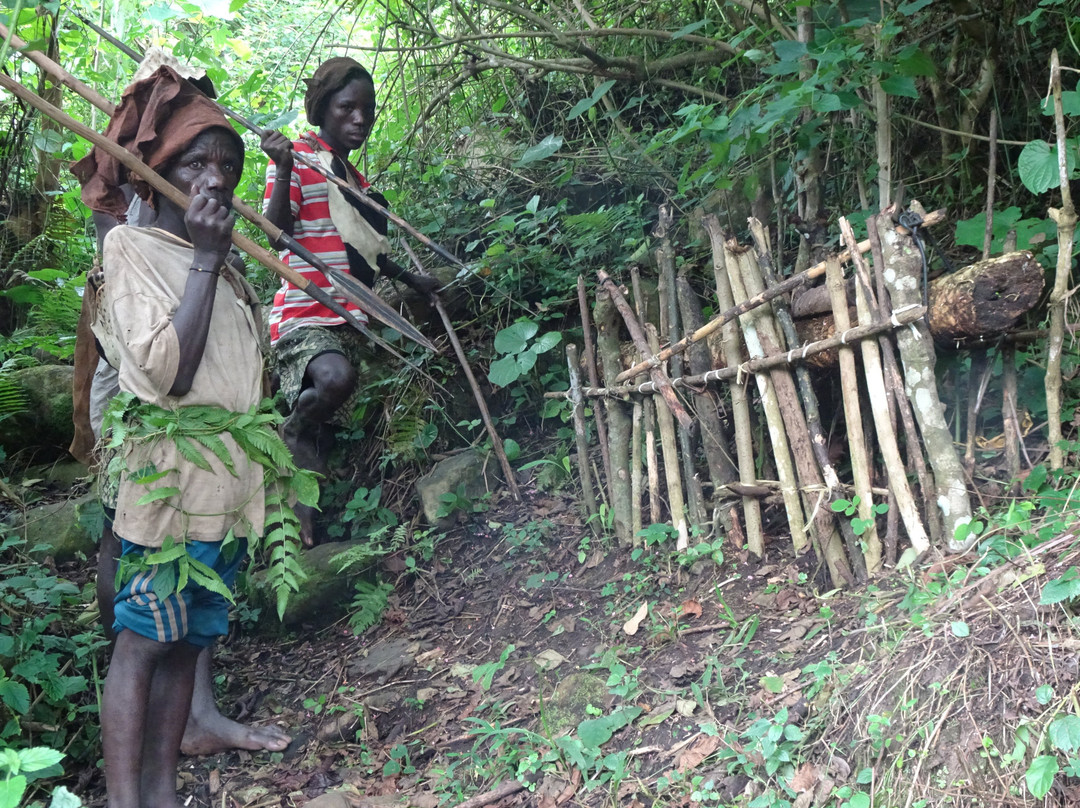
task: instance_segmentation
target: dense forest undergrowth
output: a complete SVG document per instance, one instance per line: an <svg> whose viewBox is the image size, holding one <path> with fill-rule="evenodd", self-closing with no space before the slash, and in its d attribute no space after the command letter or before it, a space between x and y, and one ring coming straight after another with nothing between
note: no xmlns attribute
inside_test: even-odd
<svg viewBox="0 0 1080 808"><path fill-rule="evenodd" d="M430 804L860 806L1072 804L1080 770L1074 604L1080 593L1075 525L1078 348L1070 336L1053 349L1056 327L1071 335L1073 246L1047 209L1068 211L1076 177L1080 17L1070 0L945 2L519 4L488 0L419 6L388 0L332 5L256 0L5 5L1 23L113 101L128 82L135 63L76 19L79 13L139 50L159 45L206 69L224 101L262 126L302 133L302 80L327 56L349 53L372 67L379 90L379 118L359 165L400 215L451 251L464 267L446 267L421 249L422 262L448 284L443 295L506 444L522 501L496 483L486 496L460 488L443 498L444 528L422 524L414 497L415 480L461 448L491 446L435 313L407 297L403 304L443 355L399 345L426 375L387 359L341 436L334 480L325 489L321 527L328 539L348 541L358 590L332 611L342 622L267 635L257 600L241 599L238 634L221 652L219 693L235 717L282 723L298 740L283 756L234 753L186 762L182 777L193 804L258 808L298 804L343 785L343 804ZM847 581L817 547L800 549L779 486L761 487L763 553L722 517L725 490L715 478L702 488L707 512L682 548L667 481L638 532L621 523L594 425L605 404L589 399L585 453L575 444L572 401L553 396L571 385L564 347L586 342L577 284L595 301L603 269L637 306L656 297L663 247L709 319L725 309L715 290L711 215L726 238L749 245L748 216L763 223L768 259L783 280L841 251L840 216L866 239L876 214L913 198L947 213L928 244L927 283L990 254L1028 249L1046 277L1040 299L1009 331L969 344L938 344L933 382L973 517L961 535L936 532L923 553L901 525L884 459L870 446L873 512L860 511L838 369L826 367L811 378L847 504L829 508L854 573ZM86 494L88 482L44 483L45 469L65 452L65 432L49 433L39 380L71 363L82 290L95 256L92 229L67 165L90 145L0 92L0 496L9 519L0 551L0 770L0 808L26 801L101 804L97 702L108 653L90 610L92 557L59 564L24 544L18 520L40 503ZM4 46L2 71L100 131L106 118ZM761 392L750 383L753 481L779 479ZM240 197L261 200L267 158L247 132L249 147ZM709 387L723 426L736 431L732 388ZM582 466L599 472L594 516L580 496ZM1059 120L1046 81L1053 51L1062 62ZM937 497L925 486L916 507L928 526L941 517ZM267 301L278 281L251 261L248 274ZM895 537L884 563L866 548L875 530ZM687 479L707 476L705 449L694 443ZM921 425L899 444L909 464L922 450ZM695 413L698 389L682 387L679 400ZM826 505L803 502L809 524ZM713 367L733 366L711 343ZM641 358L626 346L620 371Z"/></svg>

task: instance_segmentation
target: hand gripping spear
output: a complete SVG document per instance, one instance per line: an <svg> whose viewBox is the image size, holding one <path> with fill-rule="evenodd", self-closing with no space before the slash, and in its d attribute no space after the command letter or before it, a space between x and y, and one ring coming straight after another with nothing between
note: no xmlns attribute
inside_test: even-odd
<svg viewBox="0 0 1080 808"><path fill-rule="evenodd" d="M342 271L333 269L234 195L233 208L263 231L273 244L290 249L328 277L341 294L368 313L424 347L437 352L434 346L409 322L357 279ZM47 116L106 151L175 203L186 209L189 200L136 157L92 129L77 121L5 75L0 74L0 85ZM321 289L287 266L275 255L234 230L233 241L236 246L334 312L378 345L411 366L415 367L397 351L367 328ZM11 44L58 82L72 90L108 115L113 115L115 105L65 71L53 61L40 52L26 50L27 44L11 34ZM0 23L0 36L7 37L10 32Z"/></svg>

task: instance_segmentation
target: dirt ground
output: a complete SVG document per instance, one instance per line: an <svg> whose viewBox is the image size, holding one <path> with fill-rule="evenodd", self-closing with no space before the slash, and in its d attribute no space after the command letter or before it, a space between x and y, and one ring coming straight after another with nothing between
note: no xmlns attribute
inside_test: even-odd
<svg viewBox="0 0 1080 808"><path fill-rule="evenodd" d="M569 498L529 490L520 504L503 497L488 512L464 516L437 546L433 560L407 572L393 559L380 575L396 584L381 623L356 637L344 621L273 638L236 631L217 653L218 688L224 712L242 721L279 724L296 738L284 754L237 752L181 760L182 805L229 808L299 806L330 791L318 808L405 805L675 806L731 804L863 807L860 795L889 792L908 805L1032 805L1023 787L1023 762L993 761L990 749L1011 750L1017 725L1047 714L1033 694L1048 682L1059 696L1073 692L1077 667L1071 619L1038 608L1038 583L1076 558L1075 541L1061 540L1042 561L1003 566L1004 573L975 578L976 558L950 560L936 572L898 573L849 595L830 591L812 557L791 558L788 542L775 536L762 563L727 545L720 565L706 557L687 567L671 562L670 545L635 554L590 538ZM104 805L103 779L96 768L79 774L79 792L90 805ZM1076 804L1063 777L1047 799L1058 804ZM948 582L946 595L917 600L937 579Z"/></svg>

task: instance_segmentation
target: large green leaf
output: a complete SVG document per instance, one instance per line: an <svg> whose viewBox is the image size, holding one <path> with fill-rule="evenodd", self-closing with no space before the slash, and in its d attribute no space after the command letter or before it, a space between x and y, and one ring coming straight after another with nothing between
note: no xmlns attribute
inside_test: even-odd
<svg viewBox="0 0 1080 808"><path fill-rule="evenodd" d="M1059 770L1059 764L1056 756L1043 755L1034 759L1025 774L1025 782L1030 793L1037 799L1041 799L1048 793Z"/></svg>
<svg viewBox="0 0 1080 808"><path fill-rule="evenodd" d="M562 136L548 135L539 143L527 149L521 158L517 161L516 166L520 167L549 158L557 152L562 146L564 142Z"/></svg>
<svg viewBox="0 0 1080 808"><path fill-rule="evenodd" d="M919 98L919 94L913 77L907 76L894 75L881 80L880 84L882 88L887 94L897 96L913 98Z"/></svg>
<svg viewBox="0 0 1080 808"><path fill-rule="evenodd" d="M597 104L610 90L616 83L615 79L604 82L596 87L590 96L579 101L571 110L566 120L574 120Z"/></svg>
<svg viewBox="0 0 1080 808"><path fill-rule="evenodd" d="M1072 566L1060 577L1049 581L1044 585L1040 599L1040 605L1052 605L1080 597L1080 571L1076 566Z"/></svg>
<svg viewBox="0 0 1080 808"><path fill-rule="evenodd" d="M0 808L17 808L21 801L23 794L26 790L27 782L25 777L21 775L17 775L0 780Z"/></svg>
<svg viewBox="0 0 1080 808"><path fill-rule="evenodd" d="M13 711L20 714L24 714L30 709L30 697L27 689L23 684L8 679L0 680L0 701Z"/></svg>
<svg viewBox="0 0 1080 808"><path fill-rule="evenodd" d="M1018 169L1021 181L1030 192L1037 195L1041 194L1060 185L1060 173L1056 151L1056 145L1052 145L1043 140L1033 140L1024 147L1018 159ZM1074 148L1068 148L1066 154L1067 172L1071 178L1076 171L1076 157Z"/></svg>
<svg viewBox="0 0 1080 808"><path fill-rule="evenodd" d="M521 374L518 368L518 363L515 356L506 356L492 362L488 374L488 380L493 384L499 387L505 387L514 382L519 378Z"/></svg>
<svg viewBox="0 0 1080 808"><path fill-rule="evenodd" d="M537 333L539 326L535 322L528 320L521 320L499 331L496 335L494 342L495 350L501 354L516 354L525 350L529 340Z"/></svg>
<svg viewBox="0 0 1080 808"><path fill-rule="evenodd" d="M1080 748L1080 716L1068 714L1059 716L1052 721L1048 729L1048 734L1052 745L1059 750L1071 754Z"/></svg>
<svg viewBox="0 0 1080 808"><path fill-rule="evenodd" d="M27 772L35 772L58 764L64 757L63 753L48 747L34 747L19 751L20 765L20 771Z"/></svg>

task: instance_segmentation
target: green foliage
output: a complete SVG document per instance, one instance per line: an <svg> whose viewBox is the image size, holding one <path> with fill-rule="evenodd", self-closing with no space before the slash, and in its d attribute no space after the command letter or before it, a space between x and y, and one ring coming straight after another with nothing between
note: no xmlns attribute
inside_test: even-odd
<svg viewBox="0 0 1080 808"><path fill-rule="evenodd" d="M138 401L132 394L122 393L112 400L104 416L103 433L108 435L108 448L118 448L126 443L148 446L163 440L173 440L180 454L201 469L211 470L207 451L235 476L234 462L220 435L228 434L249 459L263 467L266 496L265 536L255 537L246 529L253 554L259 551L267 566L267 582L275 600L279 617L284 614L290 592L296 592L305 576L299 562L300 551L299 522L289 503L291 497L303 505L316 506L320 492L313 472L297 468L291 454L276 429L283 420L268 399L245 413L235 413L213 406L190 406L169 410ZM175 564L175 578L172 573L154 577L155 591L161 598L184 587L189 578L231 599L231 594L213 571L187 557L183 542L172 536L160 552L146 555L139 561L120 566L126 578L137 569L156 564ZM135 482L148 486L168 476L171 470L146 469L134 470L111 466L109 474L129 472ZM182 492L174 486L162 485L151 489L138 501L142 503L180 497L177 507L182 507Z"/></svg>
<svg viewBox="0 0 1080 808"><path fill-rule="evenodd" d="M486 663L479 665L474 669L472 675L474 683L479 684L483 690L487 691L491 688L494 676L504 668L509 657L515 649L515 645L508 645L503 651L497 661Z"/></svg>
<svg viewBox="0 0 1080 808"><path fill-rule="evenodd" d="M34 780L59 771L64 754L48 747L36 747L18 750L0 746L0 798L0 808L17 808L20 804L28 786ZM78 808L82 803L63 786L54 791L53 802L54 808Z"/></svg>
<svg viewBox="0 0 1080 808"><path fill-rule="evenodd" d="M561 340L561 334L557 332L548 332L533 340L539 330L539 325L533 320L520 320L512 325L499 331L494 339L494 349L502 356L491 363L487 379L497 386L504 387L509 386L530 372L536 365L538 356L554 348Z"/></svg>
<svg viewBox="0 0 1080 808"><path fill-rule="evenodd" d="M386 582L377 580L373 582L361 579L356 582L353 600L350 606L349 625L355 635L362 636L366 631L380 622L388 604L388 596L393 590L393 586Z"/></svg>
<svg viewBox="0 0 1080 808"><path fill-rule="evenodd" d="M86 599L75 585L51 573L48 567L26 554L24 540L13 535L0 540L0 748L6 748L0 766L7 774L8 789L15 777L25 777L26 783L61 773L55 761L39 767L46 753L36 749L19 764L14 757L24 754L18 747L24 736L24 724L31 722L39 728L34 737L34 743L65 751L78 759L97 748L97 703L90 683L96 676L96 655L107 643L98 633L79 633L75 625Z"/></svg>
<svg viewBox="0 0 1080 808"><path fill-rule="evenodd" d="M467 513L480 513L486 511L488 507L486 500L488 495L475 499L468 495L465 484L459 484L455 490L440 495L440 504L436 512L437 518L445 518L459 511Z"/></svg>
<svg viewBox="0 0 1080 808"><path fill-rule="evenodd" d="M851 519L852 532L857 536L861 536L875 524L873 518L865 519L855 516L861 501L857 495L850 500L844 499L838 499L831 503L830 507L833 512L843 514ZM877 515L882 515L888 512L888 504L884 503L871 504L871 513Z"/></svg>

